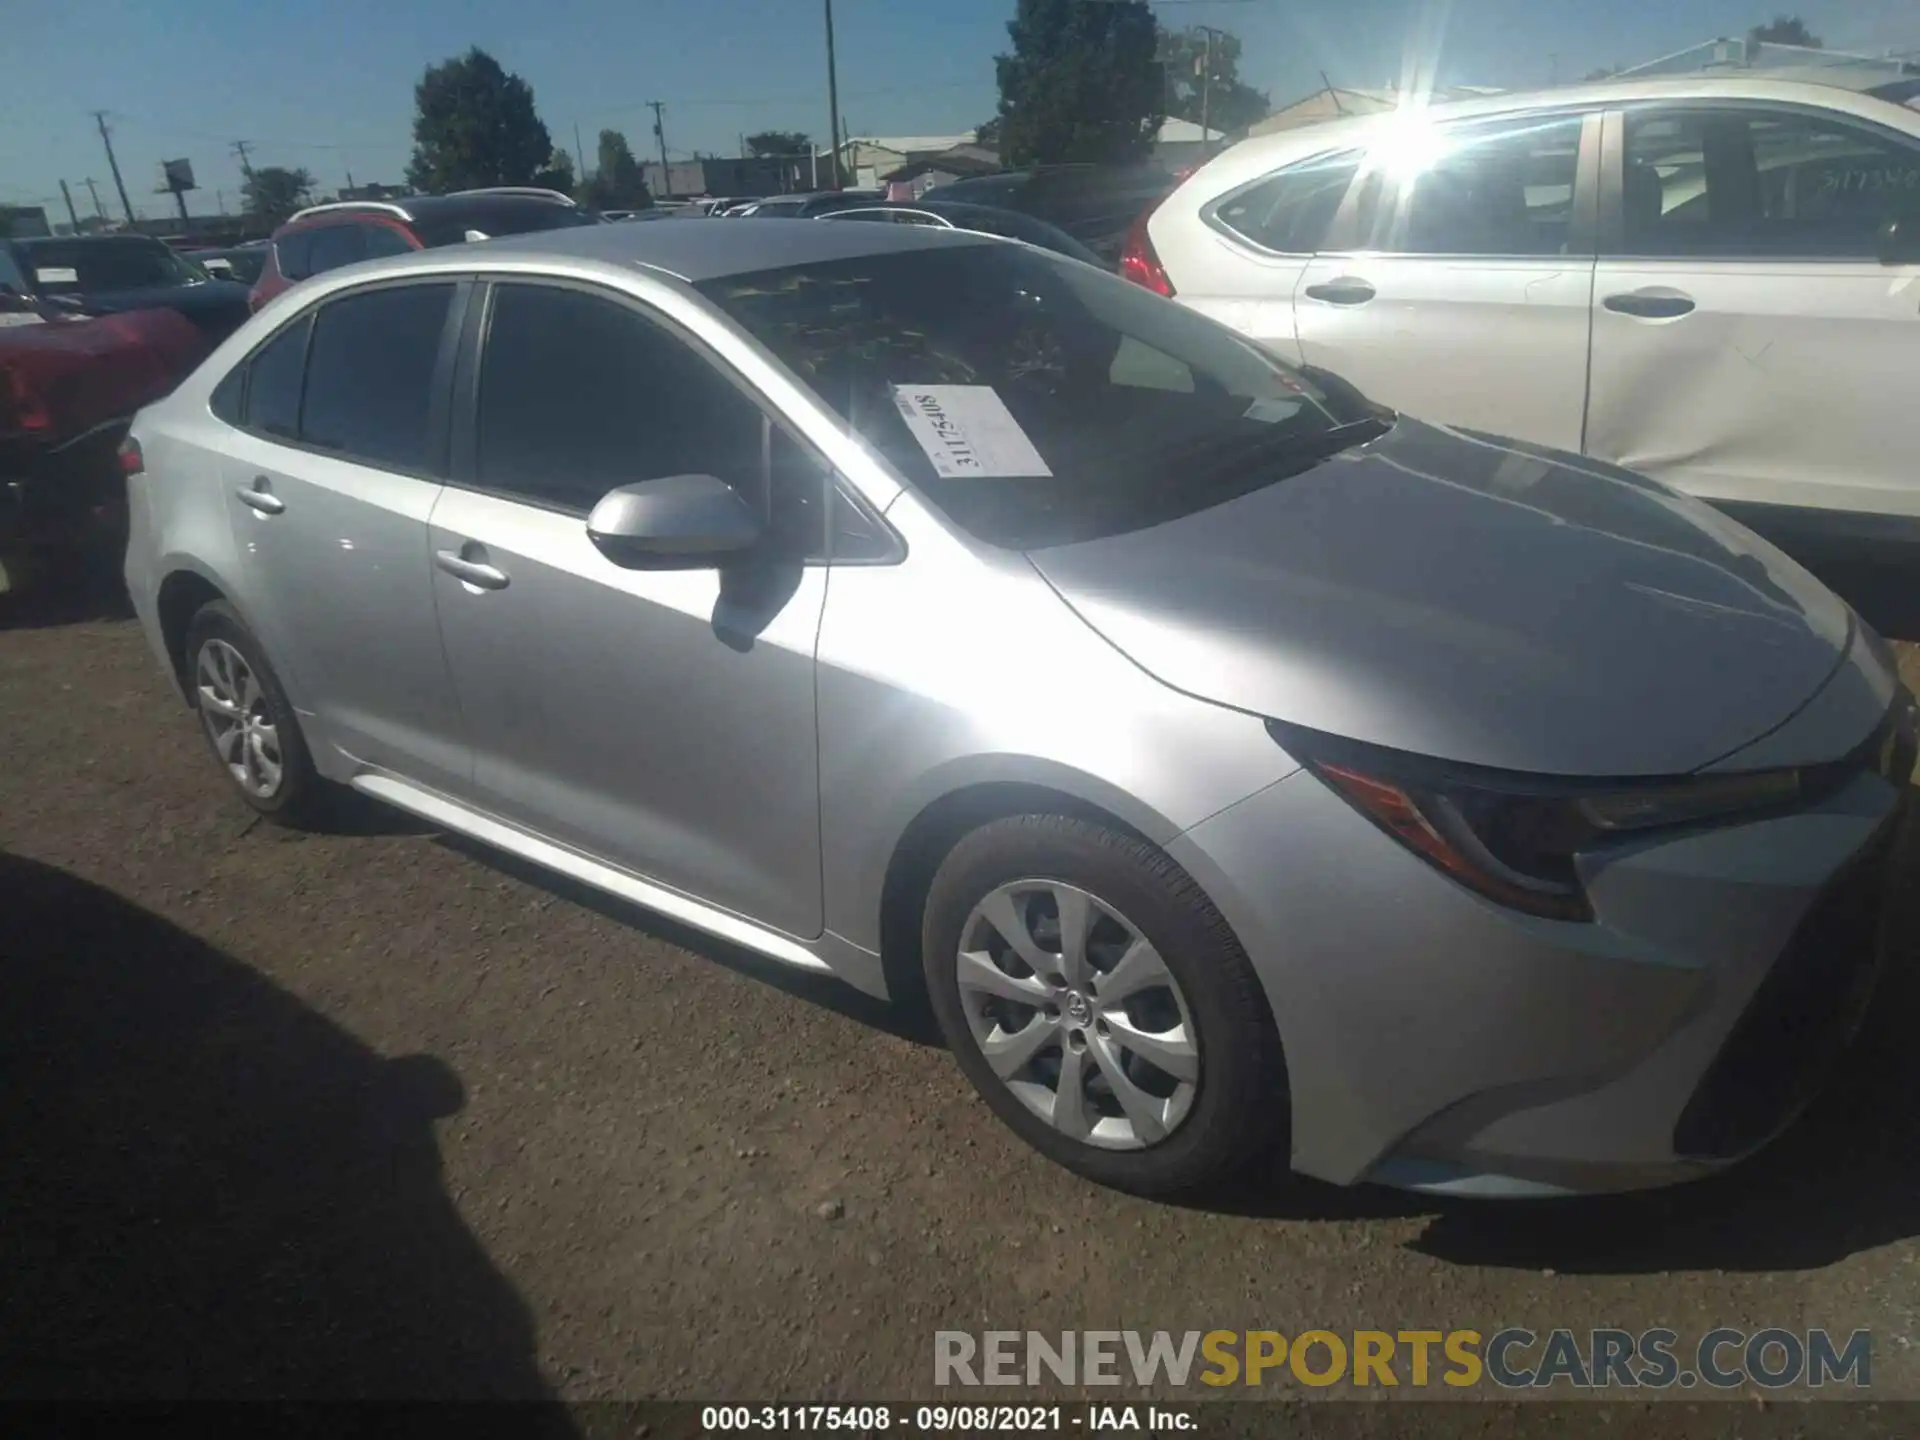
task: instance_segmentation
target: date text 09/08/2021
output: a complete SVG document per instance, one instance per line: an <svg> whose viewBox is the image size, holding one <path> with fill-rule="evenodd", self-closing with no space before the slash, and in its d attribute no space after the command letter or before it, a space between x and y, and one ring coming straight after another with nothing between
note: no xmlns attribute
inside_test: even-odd
<svg viewBox="0 0 1920 1440"><path fill-rule="evenodd" d="M1177 1433L1194 1431L1198 1425L1192 1409L1139 1404L1024 1405L916 1405L879 1403L863 1405L824 1405L706 1406L701 1413L702 1430L708 1434L795 1431L887 1432L938 1434L1015 1433L1033 1434L1154 1432Z"/></svg>

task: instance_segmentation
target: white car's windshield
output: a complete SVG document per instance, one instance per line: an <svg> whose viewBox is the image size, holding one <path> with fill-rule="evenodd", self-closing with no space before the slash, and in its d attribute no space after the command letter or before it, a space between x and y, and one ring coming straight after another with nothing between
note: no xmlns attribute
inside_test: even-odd
<svg viewBox="0 0 1920 1440"><path fill-rule="evenodd" d="M1221 326L1106 273L1020 245L980 244L881 254L707 281L699 288L771 348L831 406L959 524L992 543L1027 548L1138 528L1209 506L1288 474L1279 454L1364 438L1352 426L1376 419L1375 409L1332 377L1304 374Z"/></svg>

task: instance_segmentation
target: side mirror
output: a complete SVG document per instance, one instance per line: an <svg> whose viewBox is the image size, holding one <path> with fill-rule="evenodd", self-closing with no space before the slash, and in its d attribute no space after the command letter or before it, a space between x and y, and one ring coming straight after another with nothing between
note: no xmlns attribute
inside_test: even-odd
<svg viewBox="0 0 1920 1440"><path fill-rule="evenodd" d="M630 569L713 569L757 544L763 535L762 517L726 483L708 474L682 474L625 485L608 493L595 506L587 520L588 535L593 544L614 563Z"/></svg>
<svg viewBox="0 0 1920 1440"><path fill-rule="evenodd" d="M1889 265L1920 264L1920 212L1911 212L1891 217L1881 224L1876 235L1876 254L1881 263Z"/></svg>

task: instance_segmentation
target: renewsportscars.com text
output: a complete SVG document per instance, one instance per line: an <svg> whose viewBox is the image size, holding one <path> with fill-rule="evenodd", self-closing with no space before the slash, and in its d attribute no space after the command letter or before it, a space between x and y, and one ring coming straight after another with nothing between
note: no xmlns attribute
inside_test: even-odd
<svg viewBox="0 0 1920 1440"><path fill-rule="evenodd" d="M1509 1389L1717 1389L1845 1386L1861 1390L1871 1385L1871 1335L1862 1329L1840 1337L1824 1329L1714 1329L1687 1343L1673 1329L1579 1331L1506 1328L1486 1334L1476 1330L1326 1331L1224 1331L936 1332L933 1377L939 1386L1137 1385L1236 1387L1271 1385L1468 1388L1490 1384Z"/></svg>

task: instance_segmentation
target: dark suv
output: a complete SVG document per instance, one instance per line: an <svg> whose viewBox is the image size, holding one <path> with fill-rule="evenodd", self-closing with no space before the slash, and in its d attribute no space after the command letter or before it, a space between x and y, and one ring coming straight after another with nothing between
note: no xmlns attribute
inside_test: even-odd
<svg viewBox="0 0 1920 1440"><path fill-rule="evenodd" d="M497 187L429 197L408 197L389 202L355 201L318 205L298 212L274 233L263 269L251 292L250 303L255 311L298 280L362 260L492 237L603 223L560 192L530 187Z"/></svg>
<svg viewBox="0 0 1920 1440"><path fill-rule="evenodd" d="M1176 188L1176 179L1156 165L1124 166L1064 164L964 178L933 188L920 198L925 201L963 203L1019 212L1051 224L1093 250L1109 266L1116 264L1127 230L1143 211L1158 203Z"/></svg>

